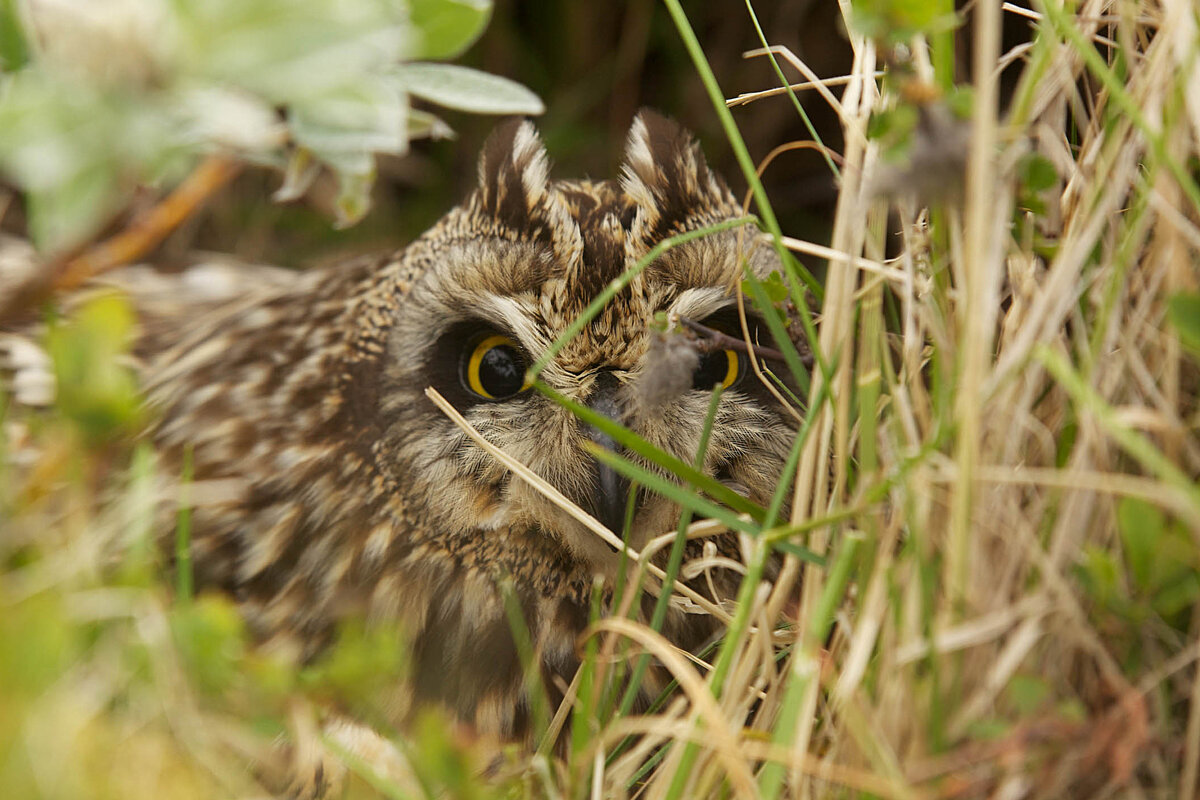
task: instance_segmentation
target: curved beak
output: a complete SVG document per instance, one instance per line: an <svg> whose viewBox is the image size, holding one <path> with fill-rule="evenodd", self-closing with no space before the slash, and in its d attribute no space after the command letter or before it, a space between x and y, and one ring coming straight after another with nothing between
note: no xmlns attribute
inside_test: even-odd
<svg viewBox="0 0 1200 800"><path fill-rule="evenodd" d="M596 478L592 500L592 511L600 522L619 536L623 532L630 487L629 480L599 461L595 462ZM621 421L620 409L616 397L618 386L615 378L609 373L601 373L596 382L596 387L587 404L590 409L615 421ZM588 430L589 438L598 445L615 453L621 453L621 447L608 435L595 428Z"/></svg>

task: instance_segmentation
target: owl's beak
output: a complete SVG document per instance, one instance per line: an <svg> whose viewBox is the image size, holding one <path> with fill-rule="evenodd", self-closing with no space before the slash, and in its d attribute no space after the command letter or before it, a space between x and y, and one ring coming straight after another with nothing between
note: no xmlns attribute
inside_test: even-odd
<svg viewBox="0 0 1200 800"><path fill-rule="evenodd" d="M593 511L599 521L619 536L624 528L625 513L630 489L629 481L610 467L596 461L596 481L593 499ZM587 404L592 410L616 421L621 421L620 407L616 396L618 384L610 373L602 373L597 380L595 389ZM622 449L612 437L592 427L588 434L590 439L598 445L615 453L620 453Z"/></svg>

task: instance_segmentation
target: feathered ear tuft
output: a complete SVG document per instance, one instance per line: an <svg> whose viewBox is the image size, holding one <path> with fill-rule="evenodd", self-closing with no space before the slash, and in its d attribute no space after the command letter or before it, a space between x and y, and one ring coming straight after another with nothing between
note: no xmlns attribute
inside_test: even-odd
<svg viewBox="0 0 1200 800"><path fill-rule="evenodd" d="M544 147L533 124L526 120L509 120L494 130L485 143L478 163L480 204L485 212L513 230L525 230L533 225L547 193L548 161Z"/></svg>
<svg viewBox="0 0 1200 800"><path fill-rule="evenodd" d="M665 235L696 214L733 203L733 199L723 181L709 170L702 151L689 132L672 120L650 109L642 109L635 118L628 134L621 178L622 189L639 205L646 228L657 236Z"/></svg>

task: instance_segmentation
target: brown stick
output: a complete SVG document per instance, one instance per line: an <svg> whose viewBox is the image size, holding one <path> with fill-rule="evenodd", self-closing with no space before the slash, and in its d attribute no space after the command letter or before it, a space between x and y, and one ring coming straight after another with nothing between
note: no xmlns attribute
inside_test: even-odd
<svg viewBox="0 0 1200 800"><path fill-rule="evenodd" d="M128 263L150 251L186 219L197 211L238 173L241 165L226 155L210 155L177 187L162 201L138 216L125 230L70 261L54 281L53 288L57 291L73 289L99 274Z"/></svg>
<svg viewBox="0 0 1200 800"><path fill-rule="evenodd" d="M684 317L679 317L680 322L687 328L700 337L701 341L697 343L697 347L703 352L728 349L750 354L751 349L743 339L731 336L720 331L706 326ZM782 352L776 349L758 345L754 345L752 354L769 361L785 364L786 360ZM801 354L801 361L806 367L810 367L814 364L812 354L805 355Z"/></svg>
<svg viewBox="0 0 1200 800"><path fill-rule="evenodd" d="M209 156L180 184L164 199L135 218L123 231L76 256L67 258L65 264L60 267L53 262L9 296L8 301L0 305L0 322L38 305L58 292L74 289L90 279L143 256L159 244L188 217L195 213L240 171L241 165L227 155L215 154Z"/></svg>

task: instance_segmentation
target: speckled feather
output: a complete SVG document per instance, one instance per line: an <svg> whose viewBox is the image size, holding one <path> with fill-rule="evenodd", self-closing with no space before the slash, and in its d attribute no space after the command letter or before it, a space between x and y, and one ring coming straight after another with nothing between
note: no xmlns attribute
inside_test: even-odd
<svg viewBox="0 0 1200 800"><path fill-rule="evenodd" d="M161 420L152 435L170 471L191 448L196 482L218 481L227 489L194 509L193 556L198 584L231 591L264 644L308 659L326 645L339 620L352 614L403 628L413 644L413 680L389 711L400 719L419 702L442 702L482 732L508 737L526 733L528 707L498 581L512 580L550 689L572 679L594 575L612 580L619 561L610 548L483 452L425 398L424 388L436 386L482 434L590 510L596 467L583 448L588 433L570 414L533 391L501 402L481 402L462 387L458 370L462 331L483 327L503 331L536 357L603 288L666 236L739 215L741 211L687 133L665 118L643 111L631 127L620 181L550 181L545 152L530 122L509 122L493 133L480 156L478 189L413 244L393 256L357 261L302 275L288 288L263 288L143 343L149 394ZM671 250L630 283L548 366L542 377L561 393L586 403L602 371L618 382L624 423L658 446L690 462L697 445L709 393L690 389L647 406L636 389L649 349L648 323L659 310L703 320L734 302L727 290L743 256L760 276L779 268L774 255L751 228L708 236ZM723 398L705 463L710 473L744 486L755 501L768 501L792 435L791 422L750 379ZM635 515L635 546L675 525L679 508L656 496L644 496ZM680 647L694 647L714 631L708 616L674 613L666 632ZM738 576L717 582L728 601ZM721 549L737 553L730 536Z"/></svg>

